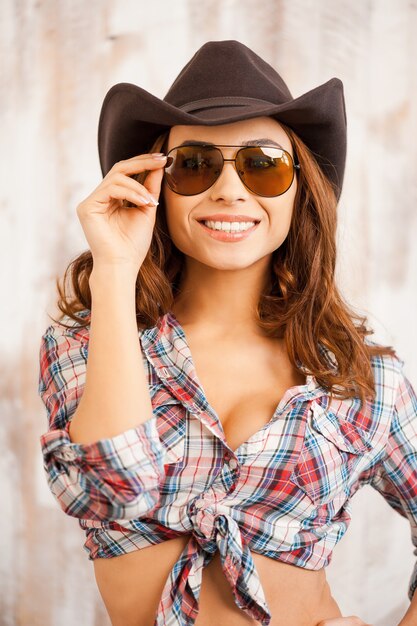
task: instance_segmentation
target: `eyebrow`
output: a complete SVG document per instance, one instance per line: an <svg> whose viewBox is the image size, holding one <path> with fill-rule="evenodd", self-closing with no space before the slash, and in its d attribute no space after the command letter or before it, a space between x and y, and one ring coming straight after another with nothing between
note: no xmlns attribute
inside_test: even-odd
<svg viewBox="0 0 417 626"><path fill-rule="evenodd" d="M284 150L283 146L273 140L269 138L258 138L254 139L251 139L244 141L240 144L245 146L256 145L258 146L263 145L273 145L278 147ZM186 140L181 143L178 147L188 144L189 145L216 145L211 142L207 141L190 140Z"/></svg>

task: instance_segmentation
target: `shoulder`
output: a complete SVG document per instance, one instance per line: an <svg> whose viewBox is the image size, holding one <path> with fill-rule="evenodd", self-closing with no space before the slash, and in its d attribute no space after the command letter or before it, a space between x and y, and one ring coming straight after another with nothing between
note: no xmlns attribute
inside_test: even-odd
<svg viewBox="0 0 417 626"><path fill-rule="evenodd" d="M373 369L376 370L380 369L386 371L392 371L399 372L403 367L405 362L398 353L394 347L390 346L393 350L395 354L384 353L386 354L371 354L371 364ZM370 339L366 337L365 344L373 347L381 349L386 347L386 345Z"/></svg>
<svg viewBox="0 0 417 626"><path fill-rule="evenodd" d="M76 313L77 315L83 322L78 322L68 315L64 315L57 321L52 322L45 330L42 336L42 340L46 342L60 339L71 338L85 343L89 340L91 309L84 309Z"/></svg>
<svg viewBox="0 0 417 626"><path fill-rule="evenodd" d="M405 362L394 348L394 354L372 354L370 359L376 390L376 402L386 401L393 406L396 396L404 378L404 370ZM383 348L385 345L366 338L365 343L374 347Z"/></svg>

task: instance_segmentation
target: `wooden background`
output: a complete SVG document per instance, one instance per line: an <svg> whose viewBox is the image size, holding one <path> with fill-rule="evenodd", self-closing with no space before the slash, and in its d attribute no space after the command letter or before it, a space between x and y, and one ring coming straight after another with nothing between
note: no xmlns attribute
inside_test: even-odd
<svg viewBox="0 0 417 626"><path fill-rule="evenodd" d="M56 314L54 277L61 274L70 260L87 247L74 208L101 180L97 149L97 123L103 96L113 84L123 81L136 83L161 98L190 56L208 39L237 39L248 45L281 72L295 97L337 75L344 82L348 121L348 152L345 181L340 203L338 277L346 298L370 319L377 340L393 344L406 362L406 374L417 385L416 319L417 89L417 1L406 0L184 0L151 2L144 0L0 0L0 145L1 155L0 182L1 317L0 474L1 503L0 526L0 622L2 626L110 626L94 580L93 567L82 547L84 536L75 519L64 515L48 490L42 467L39 438L46 429L46 413L37 395L38 353L41 334L49 323L47 313ZM370 488L365 488L353 498L353 522L335 551L327 575L344 615L356 614L376 626L394 626L408 607L406 589L414 560L408 522L396 513Z"/></svg>

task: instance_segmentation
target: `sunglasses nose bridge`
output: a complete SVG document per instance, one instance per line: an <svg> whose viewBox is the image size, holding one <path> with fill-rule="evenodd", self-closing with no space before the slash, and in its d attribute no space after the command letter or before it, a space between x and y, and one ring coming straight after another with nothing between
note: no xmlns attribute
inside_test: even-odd
<svg viewBox="0 0 417 626"><path fill-rule="evenodd" d="M236 158L227 158L223 157L223 165L222 170L223 172L224 165L228 162L230 162L232 166L236 169Z"/></svg>
<svg viewBox="0 0 417 626"><path fill-rule="evenodd" d="M241 175L239 172L236 161L237 161L237 157L231 158L225 158L222 154L222 165L220 170L216 179L216 183L218 179L219 179L223 172L225 164L229 161L231 165L235 170L238 176L240 181L243 182Z"/></svg>

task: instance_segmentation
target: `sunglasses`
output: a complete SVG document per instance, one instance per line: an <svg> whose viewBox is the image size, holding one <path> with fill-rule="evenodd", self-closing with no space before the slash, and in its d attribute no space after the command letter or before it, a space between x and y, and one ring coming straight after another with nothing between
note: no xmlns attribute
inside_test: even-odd
<svg viewBox="0 0 417 626"><path fill-rule="evenodd" d="M198 145L188 144L171 148L167 155L167 161L164 171L164 179L171 190L180 195L191 196L204 192L214 184L221 174L225 161L232 161L241 181L248 190L260 196L267 197L273 197L281 195L289 189L293 181L295 169L300 169L300 165L295 163L290 153L282 148L267 146L247 146L221 145L217 146L205 144ZM234 159L225 159L219 147L239 147Z"/></svg>

